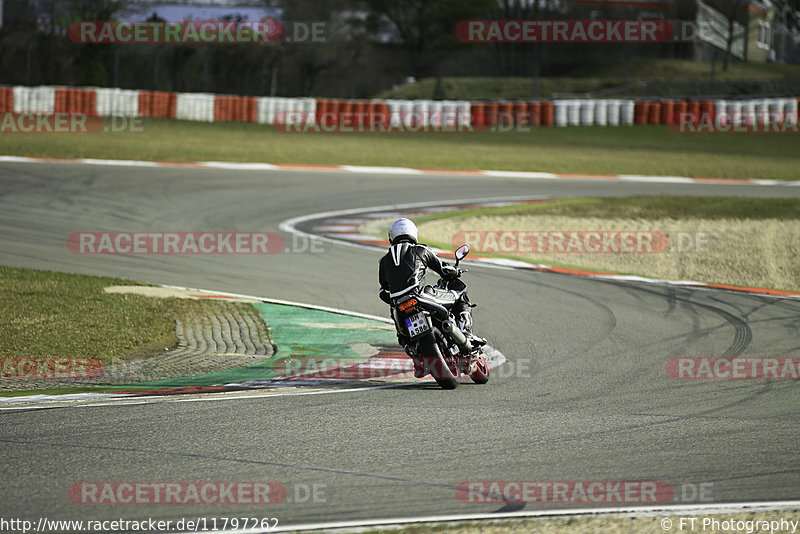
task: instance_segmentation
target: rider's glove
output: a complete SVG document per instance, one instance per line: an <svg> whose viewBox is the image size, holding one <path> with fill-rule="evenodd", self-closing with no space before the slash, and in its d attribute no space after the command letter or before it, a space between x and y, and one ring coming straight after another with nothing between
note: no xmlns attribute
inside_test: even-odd
<svg viewBox="0 0 800 534"><path fill-rule="evenodd" d="M383 289L382 288L379 292L379 298L389 305L391 305L390 293L387 291Z"/></svg>
<svg viewBox="0 0 800 534"><path fill-rule="evenodd" d="M442 271L443 277L449 279L456 278L459 274L459 270L453 266L444 264L442 267Z"/></svg>

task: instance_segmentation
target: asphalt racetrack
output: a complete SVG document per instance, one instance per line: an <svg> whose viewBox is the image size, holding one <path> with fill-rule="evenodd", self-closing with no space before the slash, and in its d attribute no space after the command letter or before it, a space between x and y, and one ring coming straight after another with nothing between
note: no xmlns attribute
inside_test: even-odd
<svg viewBox="0 0 800 534"><path fill-rule="evenodd" d="M666 481L676 490L672 503L695 502L698 487L711 502L786 500L800 496L800 429L797 380L672 380L665 371L666 361L675 356L800 356L800 301L731 292L581 278L574 276L473 266L464 278L476 303L476 330L509 359L484 387L465 383L453 392L426 384L315 395L260 396L192 402L156 402L33 410L22 407L0 411L0 506L4 517L63 519L166 519L227 517L278 518L282 526L335 521L525 510L574 505L461 502L454 489L463 481ZM641 183L598 180L547 180L435 175L390 175L313 171L265 171L123 167L54 163L26 164L6 163L0 166L0 264L125 278L299 301L385 316L387 307L377 299L377 262L382 252L326 243L324 252L259 255L76 255L66 249L67 236L80 231L278 231L281 221L309 213L412 202L525 195L596 196L643 194L741 195L775 197L800 197L799 187L720 184ZM86 481L275 481L288 489L286 501L268 505L77 505L68 496L71 485ZM316 487L316 500L306 492Z"/></svg>

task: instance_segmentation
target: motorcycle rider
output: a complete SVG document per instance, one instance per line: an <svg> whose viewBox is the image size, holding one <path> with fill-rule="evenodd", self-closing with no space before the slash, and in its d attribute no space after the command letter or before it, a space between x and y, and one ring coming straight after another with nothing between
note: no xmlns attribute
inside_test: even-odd
<svg viewBox="0 0 800 534"><path fill-rule="evenodd" d="M380 298L390 306L393 299L417 290L422 291L427 268L431 269L445 279L453 278L459 275L458 269L440 260L434 252L426 245L418 243L418 229L412 221L406 218L400 218L393 222L388 231L388 235L391 246L386 254L380 261L379 268ZM486 343L486 340L472 334L471 306L466 293L452 306L451 313L455 316L458 326L471 342L473 346L480 346ZM417 363L413 349L409 345L411 339L398 331L398 342ZM433 291L442 291L432 287Z"/></svg>

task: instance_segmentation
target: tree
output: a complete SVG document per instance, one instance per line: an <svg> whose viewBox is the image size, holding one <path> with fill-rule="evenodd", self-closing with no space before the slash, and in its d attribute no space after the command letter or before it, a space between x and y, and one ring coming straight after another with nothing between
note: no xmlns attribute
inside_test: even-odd
<svg viewBox="0 0 800 534"><path fill-rule="evenodd" d="M728 71L730 60L732 56L733 46L734 42L738 39L747 37L748 19L749 15L748 8L751 0L712 0L707 2L712 7L724 16L727 24L727 27L723 35L726 43L726 49L723 64L723 70ZM735 31L737 23L745 26L744 35L737 35Z"/></svg>
<svg viewBox="0 0 800 534"><path fill-rule="evenodd" d="M412 74L418 79L431 73L433 67L440 63L445 52L463 46L456 36L456 27L459 21L487 16L496 4L494 0L365 0L364 4L374 15L387 19L395 29L407 54Z"/></svg>
<svg viewBox="0 0 800 534"><path fill-rule="evenodd" d="M276 86L275 77L281 77L282 94L310 95L314 93L322 76L350 61L351 56L343 46L346 40L339 22L342 13L347 13L354 8L354 0L272 0L265 3L270 7L277 7L281 9L281 21L285 25L288 39L272 47L273 53L268 59L268 67L271 85ZM300 34L311 30L312 24L324 22L324 42L315 42L307 37L305 41L297 41L302 35L292 35L296 31Z"/></svg>
<svg viewBox="0 0 800 534"><path fill-rule="evenodd" d="M771 0L775 10L775 21L784 24L789 30L794 31L800 30L800 0Z"/></svg>

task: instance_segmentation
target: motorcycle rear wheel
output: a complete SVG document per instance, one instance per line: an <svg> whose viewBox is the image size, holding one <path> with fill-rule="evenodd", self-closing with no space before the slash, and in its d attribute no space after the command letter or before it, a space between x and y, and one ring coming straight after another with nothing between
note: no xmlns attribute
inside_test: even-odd
<svg viewBox="0 0 800 534"><path fill-rule="evenodd" d="M432 335L424 337L420 341L420 351L425 363L426 369L430 369L430 373L442 389L451 390L457 388L459 383L457 377L454 376L444 359Z"/></svg>

